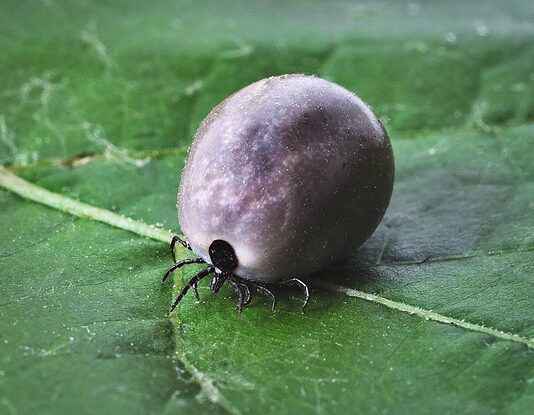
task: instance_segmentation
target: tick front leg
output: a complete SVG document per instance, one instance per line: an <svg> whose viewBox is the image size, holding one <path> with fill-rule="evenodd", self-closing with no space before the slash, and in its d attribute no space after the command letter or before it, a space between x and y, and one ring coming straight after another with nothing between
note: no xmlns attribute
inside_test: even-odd
<svg viewBox="0 0 534 415"><path fill-rule="evenodd" d="M167 314L170 315L184 296L185 296L188 290L196 285L200 281L211 273L214 272L214 268L211 266L197 273L182 290L178 296L174 300Z"/></svg>
<svg viewBox="0 0 534 415"><path fill-rule="evenodd" d="M192 250L191 246L188 241L182 239L176 235L172 238L170 245L171 254L173 259L173 262L176 263L176 259L175 246L177 242L179 243L185 248L189 250Z"/></svg>
<svg viewBox="0 0 534 415"><path fill-rule="evenodd" d="M196 282L193 286L193 292L198 303L199 302L201 301L198 290L198 285Z"/></svg>
<svg viewBox="0 0 534 415"><path fill-rule="evenodd" d="M205 263L205 261L201 258L190 259L188 258L174 263L166 272L163 277L162 282L165 282L166 280L172 272L185 265L192 264L198 264Z"/></svg>

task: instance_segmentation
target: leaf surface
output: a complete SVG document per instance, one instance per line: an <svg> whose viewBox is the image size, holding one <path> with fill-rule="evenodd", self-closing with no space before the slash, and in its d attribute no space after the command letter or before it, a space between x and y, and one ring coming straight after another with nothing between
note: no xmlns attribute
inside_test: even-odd
<svg viewBox="0 0 534 415"><path fill-rule="evenodd" d="M9 181L10 173L0 169L0 265L0 413L235 413L528 413L534 405L534 279L534 165L531 158L534 139L533 5L529 2L462 2L449 0L437 3L370 2L366 4L287 1L278 3L208 2L202 7L193 2L108 2L82 3L44 2L38 5L4 0L0 21L7 35L0 40L0 123L0 160L14 174L53 193L20 196L22 185ZM164 317L173 295L198 267L175 274L176 289L159 281L171 261L166 244L135 234L144 224L155 225L155 239L165 239L165 228L179 232L175 209L176 191L192 134L209 110L228 95L256 79L288 72L314 73L333 80L360 94L385 122L393 141L396 164L395 190L385 219L370 240L346 261L309 279L313 295L307 314L300 315L300 292L282 292L277 313L271 313L268 300L258 295L241 315L234 312L235 294L227 287L218 296L210 294L206 282L200 288L201 304L188 295L172 318ZM55 194L104 209L78 218L52 202ZM115 216L103 224L102 211L132 218L134 232L127 232Z"/></svg>

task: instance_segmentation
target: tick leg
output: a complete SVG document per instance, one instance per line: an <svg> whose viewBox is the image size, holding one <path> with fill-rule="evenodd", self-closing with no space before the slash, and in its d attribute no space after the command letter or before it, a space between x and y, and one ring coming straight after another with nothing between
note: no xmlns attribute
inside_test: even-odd
<svg viewBox="0 0 534 415"><path fill-rule="evenodd" d="M286 280L275 283L279 286L290 286L292 285L301 287L304 293L305 298L304 300L304 304L302 307L301 312L303 313L305 308L308 304L310 295L309 294L309 290L307 286L304 282L297 278L293 278Z"/></svg>
<svg viewBox="0 0 534 415"><path fill-rule="evenodd" d="M161 282L165 282L171 273L175 271L177 269L185 265L199 263L197 264L205 263L205 261L201 258L190 259L188 258L189 259L184 259L178 262L175 262L166 272Z"/></svg>
<svg viewBox="0 0 534 415"><path fill-rule="evenodd" d="M177 242L179 243L185 248L189 250L192 250L191 245L186 240L182 240L181 238L176 235L172 238L170 245L171 254L173 259L173 262L176 263L176 259L175 246Z"/></svg>
<svg viewBox="0 0 534 415"><path fill-rule="evenodd" d="M194 287L198 282L214 271L214 267L210 266L196 274L182 290L178 296L174 300L168 312L168 316L173 311L181 300L186 294L190 288Z"/></svg>
<svg viewBox="0 0 534 415"><path fill-rule="evenodd" d="M250 288L254 288L256 291L261 293L271 298L272 302L272 310L274 313L276 306L276 297L273 291L272 291L265 285L259 282L251 280L247 280L240 277L234 274L231 274L234 281L239 283L245 286L249 292L249 298L245 300L245 305L248 305L250 302L252 297L252 293L250 292Z"/></svg>
<svg viewBox="0 0 534 415"><path fill-rule="evenodd" d="M199 302L201 301L198 290L198 286L197 283L195 283L192 288L193 288L193 292L198 303Z"/></svg>
<svg viewBox="0 0 534 415"><path fill-rule="evenodd" d="M272 312L274 312L276 307L277 302L276 297L273 291L271 291L268 287L261 285L253 283L251 283L251 286L259 292L271 298L272 304Z"/></svg>
<svg viewBox="0 0 534 415"><path fill-rule="evenodd" d="M239 297L237 307L238 311L241 312L244 306L245 301L245 297L246 295L243 289L243 284L237 283L234 281L229 279L228 282L233 289L235 290Z"/></svg>
<svg viewBox="0 0 534 415"><path fill-rule="evenodd" d="M252 294L247 284L239 284L241 285L245 295L244 298L244 306L246 306L250 304L252 298Z"/></svg>

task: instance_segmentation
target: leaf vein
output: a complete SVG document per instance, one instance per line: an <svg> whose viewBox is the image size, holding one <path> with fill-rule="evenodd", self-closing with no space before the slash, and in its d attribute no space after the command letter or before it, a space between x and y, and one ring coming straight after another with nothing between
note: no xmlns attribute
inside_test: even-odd
<svg viewBox="0 0 534 415"><path fill-rule="evenodd" d="M115 227L135 233L142 236L166 243L172 239L172 233L112 212L67 197L47 190L31 183L15 175L0 165L0 186L5 188L25 198L74 215L105 223ZM332 291L343 293L351 297L355 297L383 305L392 309L417 315L426 319L452 325L468 330L486 334L505 340L523 344L530 348L534 348L534 340L524 338L518 335L501 331L488 327L446 316L414 306L385 298L378 295L320 281L314 280L317 285ZM206 389L207 395L216 398L215 394L217 390L211 381L201 372L185 359L185 351L181 357L186 360L182 362L190 367L197 379Z"/></svg>
<svg viewBox="0 0 534 415"><path fill-rule="evenodd" d="M314 284L322 288L332 291L345 294L350 297L358 298L386 306L386 307L421 317L425 319L452 325L468 330L490 335L500 339L523 344L530 348L534 348L534 340L525 338L518 335L502 331L489 327L484 326L447 316L428 310L393 300L373 294L354 289L328 283L314 279Z"/></svg>

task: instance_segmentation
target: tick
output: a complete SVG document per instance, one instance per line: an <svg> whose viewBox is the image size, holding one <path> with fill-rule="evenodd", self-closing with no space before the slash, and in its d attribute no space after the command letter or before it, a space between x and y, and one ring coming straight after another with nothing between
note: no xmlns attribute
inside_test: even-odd
<svg viewBox="0 0 534 415"><path fill-rule="evenodd" d="M309 290L302 278L345 259L373 233L387 209L393 188L394 162L391 145L384 127L365 103L351 92L336 84L317 77L296 74L267 78L245 87L216 106L201 124L195 135L182 175L177 202L178 218L186 240L176 236L171 240L171 251L174 264L165 272L164 282L174 270L188 264L207 264L206 268L197 273L174 300L168 312L172 312L191 288L199 301L197 283L212 274L210 289L216 294L226 282L238 293L238 311L250 303L255 291L270 297L273 311L276 305L275 287L296 286L303 290L304 298L303 311L309 300ZM175 248L177 243L194 252L198 257L176 261Z"/></svg>

